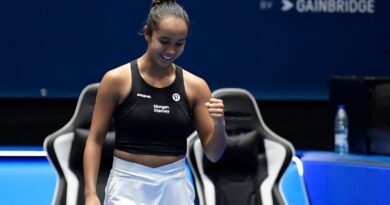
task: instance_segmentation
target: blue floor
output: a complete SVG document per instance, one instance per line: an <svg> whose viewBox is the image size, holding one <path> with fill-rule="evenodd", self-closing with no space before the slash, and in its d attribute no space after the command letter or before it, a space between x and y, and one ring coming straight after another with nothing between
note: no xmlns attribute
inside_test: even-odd
<svg viewBox="0 0 390 205"><path fill-rule="evenodd" d="M22 205L33 204L40 205L51 204L52 197L55 189L56 175L54 170L45 157L23 158L17 157L19 158L0 157L0 204L11 205Z"/></svg>
<svg viewBox="0 0 390 205"><path fill-rule="evenodd" d="M13 205L50 205L54 194L56 184L56 176L55 171L44 155L45 153L41 147L0 147L0 204ZM292 163L288 169L283 179L282 187L286 193L286 200L293 205L306 205L307 199L305 193L304 185L298 167L296 163ZM10 154L16 156L4 156L4 153L9 153L12 151L22 151ZM29 151L38 152L38 154L34 153L27 153L24 151ZM25 157L27 155L32 155L31 154L36 156Z"/></svg>

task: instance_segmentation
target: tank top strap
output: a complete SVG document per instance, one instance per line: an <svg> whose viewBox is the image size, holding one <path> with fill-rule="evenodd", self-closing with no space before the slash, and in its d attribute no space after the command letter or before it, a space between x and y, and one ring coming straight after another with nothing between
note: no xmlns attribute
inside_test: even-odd
<svg viewBox="0 0 390 205"><path fill-rule="evenodd" d="M184 85L183 73L183 69L179 66L176 65L176 78L175 80L178 85Z"/></svg>
<svg viewBox="0 0 390 205"><path fill-rule="evenodd" d="M133 85L139 85L139 84L141 81L141 77L138 69L138 65L136 60L134 60L130 62L131 67L132 83L132 87L133 89Z"/></svg>

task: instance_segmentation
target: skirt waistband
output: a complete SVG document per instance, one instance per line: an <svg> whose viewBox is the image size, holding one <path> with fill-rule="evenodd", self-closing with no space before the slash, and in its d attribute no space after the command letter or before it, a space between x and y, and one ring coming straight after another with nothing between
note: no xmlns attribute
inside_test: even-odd
<svg viewBox="0 0 390 205"><path fill-rule="evenodd" d="M173 175L171 174L179 173L185 171L185 158L183 158L175 162L155 168L132 162L124 160L114 156L112 169L123 173L138 173L162 175Z"/></svg>

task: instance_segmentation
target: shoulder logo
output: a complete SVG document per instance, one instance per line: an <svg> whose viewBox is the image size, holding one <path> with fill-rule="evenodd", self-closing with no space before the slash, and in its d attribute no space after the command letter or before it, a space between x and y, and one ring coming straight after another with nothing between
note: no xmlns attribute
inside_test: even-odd
<svg viewBox="0 0 390 205"><path fill-rule="evenodd" d="M179 101L181 97L180 96L178 93L174 93L172 96L172 99L177 102Z"/></svg>

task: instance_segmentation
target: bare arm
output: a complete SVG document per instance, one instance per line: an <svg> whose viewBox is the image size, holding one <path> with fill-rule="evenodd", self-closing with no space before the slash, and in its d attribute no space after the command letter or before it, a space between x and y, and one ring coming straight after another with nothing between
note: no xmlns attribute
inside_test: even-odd
<svg viewBox="0 0 390 205"><path fill-rule="evenodd" d="M195 126L200 137L203 149L205 154L210 161L215 162L221 158L225 149L226 145L226 138L224 114L224 105L222 100L220 99L211 98L211 93L206 83L202 79L196 86L197 93L193 109L195 118Z"/></svg>
<svg viewBox="0 0 390 205"><path fill-rule="evenodd" d="M100 85L98 89L92 121L90 132L86 142L83 161L84 171L85 188L85 192L86 204L100 204L96 192L96 183L100 161L102 146L104 142L107 131L112 118L112 115L116 106L118 99L115 77L112 73L108 72L103 78Z"/></svg>

